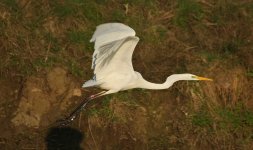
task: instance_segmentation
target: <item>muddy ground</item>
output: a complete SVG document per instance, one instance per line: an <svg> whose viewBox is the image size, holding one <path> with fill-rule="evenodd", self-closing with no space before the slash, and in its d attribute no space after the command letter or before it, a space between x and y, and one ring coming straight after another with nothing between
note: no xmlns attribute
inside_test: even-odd
<svg viewBox="0 0 253 150"><path fill-rule="evenodd" d="M154 150L185 149L253 149L253 4L253 0L181 0L177 1L155 0L124 0L120 1L108 0L96 0L92 1L78 0L43 0L39 1L19 0L1 0L0 5L0 138L0 149L7 150L31 150L58 149L75 150L79 149L100 150L139 150L143 149ZM93 73L90 68L93 49L93 44L88 42L97 25L107 22L122 22L134 28L140 40L133 55L133 65L136 71L140 72L146 80L153 82L161 83L170 75L176 73L190 73L215 79L213 82L204 82L184 81L176 83L169 89L156 91L140 89L125 91L103 97L89 103L87 107L69 126L63 127L56 126L55 122L65 117L85 98L102 90L95 88L81 89L82 83L91 78Z"/></svg>

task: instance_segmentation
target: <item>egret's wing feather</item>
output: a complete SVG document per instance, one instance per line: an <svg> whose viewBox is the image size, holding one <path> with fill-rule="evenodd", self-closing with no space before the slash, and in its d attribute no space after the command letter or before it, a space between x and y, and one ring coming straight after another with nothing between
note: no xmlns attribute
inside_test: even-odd
<svg viewBox="0 0 253 150"><path fill-rule="evenodd" d="M92 79L87 81L82 85L83 88L95 86L99 85L99 83Z"/></svg>
<svg viewBox="0 0 253 150"><path fill-rule="evenodd" d="M109 43L113 41L119 40L129 36L135 36L135 32L133 29L126 25L119 23L105 23L107 24L102 24L96 27L96 31L94 33L90 41L91 42L95 42L95 50L102 45Z"/></svg>
<svg viewBox="0 0 253 150"><path fill-rule="evenodd" d="M115 41L104 47L105 49L96 55L94 56L97 56L94 63L94 74L96 81L100 82L99 81L108 74L115 73L119 73L124 74L134 72L134 70L132 64L132 55L135 48L140 38L136 37L128 37L126 38L121 40Z"/></svg>
<svg viewBox="0 0 253 150"><path fill-rule="evenodd" d="M96 54L95 55L93 59L92 65L92 69L95 69L94 72L102 67L103 67L110 62L110 61L116 53L119 48L123 43L126 40L124 39L120 40L119 40L111 42L100 47Z"/></svg>
<svg viewBox="0 0 253 150"><path fill-rule="evenodd" d="M135 36L135 31L131 28L123 24L117 23L109 23L107 24L103 24L97 27L97 28L91 40L91 42L95 42L95 50L93 54L92 66L91 66L94 71L94 80L98 82L103 81L100 79L102 79L108 74L113 73L111 72L124 74L126 72L128 73L132 71L133 73L132 60L131 62L133 52L135 47L137 44L139 40L139 38ZM123 69L125 71L124 73L123 73Z"/></svg>
<svg viewBox="0 0 253 150"><path fill-rule="evenodd" d="M90 42L95 42L93 57L93 61L91 62L97 61L95 60L94 59L98 58L97 54L104 49L99 47L106 45L110 47L113 43L110 42L112 42L120 40L130 36L135 36L135 31L131 28L130 27L120 23L107 23L105 24L104 24L97 26L96 30L91 39ZM95 68L93 63L91 68ZM107 53L108 53L108 51L104 51ZM110 43L112 44L109 44Z"/></svg>

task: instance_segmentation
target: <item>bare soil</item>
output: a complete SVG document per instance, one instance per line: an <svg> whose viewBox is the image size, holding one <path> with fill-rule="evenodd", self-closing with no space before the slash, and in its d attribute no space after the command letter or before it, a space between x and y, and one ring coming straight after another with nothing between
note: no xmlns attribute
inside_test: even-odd
<svg viewBox="0 0 253 150"><path fill-rule="evenodd" d="M249 150L253 149L253 13L253 0L238 1L234 0L183 0L173 1L159 0L155 1L133 0L122 1L104 0L100 1L64 0L59 1L53 0L32 1L26 0L1 0L0 5L0 138L0 149L7 150L53 150L57 149L74 150L83 149L94 150L128 150L213 149L242 149ZM125 91L99 98L91 102L69 126L63 127L56 126L55 122L67 116L85 98L101 90L96 88L81 89L82 83L91 78L93 73L90 67L93 50L93 45L88 42L97 25L106 22L122 22L134 28L140 39L133 56L133 65L136 71L140 72L144 78L151 82L162 83L170 75L176 73L190 73L214 79L214 82L196 82L184 81L176 83L169 89L156 91L150 90L136 89Z"/></svg>

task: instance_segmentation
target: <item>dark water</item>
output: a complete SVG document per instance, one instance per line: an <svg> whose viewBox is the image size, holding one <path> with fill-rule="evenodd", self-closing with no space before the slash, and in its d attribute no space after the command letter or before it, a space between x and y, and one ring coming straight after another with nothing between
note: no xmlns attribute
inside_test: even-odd
<svg viewBox="0 0 253 150"><path fill-rule="evenodd" d="M50 129L49 129L48 133L45 139L45 140L47 147L48 150L83 150L80 145L83 140L83 134L77 130L69 127L63 127L61 128L55 127Z"/></svg>

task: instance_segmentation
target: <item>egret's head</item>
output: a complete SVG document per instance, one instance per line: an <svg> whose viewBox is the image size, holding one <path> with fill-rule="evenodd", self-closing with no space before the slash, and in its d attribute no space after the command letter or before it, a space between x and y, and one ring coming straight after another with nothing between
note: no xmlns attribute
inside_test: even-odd
<svg viewBox="0 0 253 150"><path fill-rule="evenodd" d="M187 80L201 80L210 81L214 81L212 79L204 77L196 76L198 75L189 74L185 74L186 81Z"/></svg>
<svg viewBox="0 0 253 150"><path fill-rule="evenodd" d="M176 74L172 75L167 79L172 79L177 81L182 80L202 80L209 81L213 81L213 80L208 78L202 77L195 75L186 73L184 74Z"/></svg>

